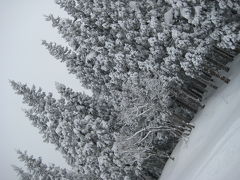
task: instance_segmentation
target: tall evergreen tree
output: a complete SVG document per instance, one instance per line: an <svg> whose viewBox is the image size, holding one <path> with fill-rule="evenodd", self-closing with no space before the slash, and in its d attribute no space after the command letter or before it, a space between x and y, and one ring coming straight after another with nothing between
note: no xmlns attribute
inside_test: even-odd
<svg viewBox="0 0 240 180"><path fill-rule="evenodd" d="M21 180L32 180L33 179L33 175L30 173L25 172L22 168L20 168L17 166L14 165L12 166L14 170L17 174L17 175L20 179Z"/></svg>
<svg viewBox="0 0 240 180"><path fill-rule="evenodd" d="M23 152L18 150L17 152L19 160L23 162L28 172L29 173L25 173L22 169L15 166L14 165L14 170L18 172L21 177L26 179L27 180L27 178L37 180L75 180L80 179L81 175L67 170L65 169L61 169L60 167L56 167L54 164L50 165L49 166L43 163L41 158L34 158L34 157L27 154L27 152Z"/></svg>
<svg viewBox="0 0 240 180"><path fill-rule="evenodd" d="M31 108L25 111L27 116L40 131L43 135L44 140L56 145L56 147L64 156L68 163L82 174L84 174L88 177L96 178L100 176L104 179L116 179L114 178L120 179L127 175L125 171L121 169L124 165L123 163L117 164L113 161L118 160L120 162L119 158L115 156L113 151L111 148L114 142L114 138L110 127L111 123L114 119L115 114L110 111L112 107L102 100L96 100L93 98L84 94L75 92L72 89L68 88L61 84L57 84L57 89L62 97L59 101L55 99L50 95L42 97L42 100L39 96L35 98L36 93L35 88L30 89L25 85L11 81L13 87L17 93L23 95L24 103L27 103ZM38 103L33 103L32 99L42 103L42 111L33 111L38 107Z"/></svg>

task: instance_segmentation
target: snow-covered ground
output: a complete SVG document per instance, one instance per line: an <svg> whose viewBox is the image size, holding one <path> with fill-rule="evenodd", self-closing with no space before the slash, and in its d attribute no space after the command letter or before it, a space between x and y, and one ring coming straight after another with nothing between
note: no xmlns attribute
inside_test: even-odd
<svg viewBox="0 0 240 180"><path fill-rule="evenodd" d="M195 124L195 128L189 137L188 141L180 141L171 155L176 159L173 161L169 159L159 180L240 180L240 59L239 55L231 65L231 70L228 74L231 80L231 81L228 85L224 84L207 100L205 108L199 112L193 120L193 124Z"/></svg>

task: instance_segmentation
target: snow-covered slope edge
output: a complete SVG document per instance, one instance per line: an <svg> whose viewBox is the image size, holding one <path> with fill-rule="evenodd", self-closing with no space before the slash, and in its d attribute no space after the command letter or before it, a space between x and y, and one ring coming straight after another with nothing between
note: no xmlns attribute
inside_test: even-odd
<svg viewBox="0 0 240 180"><path fill-rule="evenodd" d="M169 159L159 180L236 180L240 180L240 173L239 169L240 159L240 84L240 56L238 56L232 64L230 73L229 74L231 81L228 85L225 84L221 86L207 102L206 107L197 114L193 121L195 128L191 133L187 142L181 140L173 151L172 155L176 159L173 161Z"/></svg>

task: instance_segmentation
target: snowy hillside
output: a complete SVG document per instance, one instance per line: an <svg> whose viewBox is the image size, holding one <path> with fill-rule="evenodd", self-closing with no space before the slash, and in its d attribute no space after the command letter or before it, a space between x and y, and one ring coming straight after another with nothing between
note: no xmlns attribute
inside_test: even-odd
<svg viewBox="0 0 240 180"><path fill-rule="evenodd" d="M205 108L198 113L193 121L196 127L192 132L187 142L181 141L175 149L172 155L175 159L174 161L170 160L167 162L160 180L233 180L239 180L240 176L239 166L240 162L240 117L240 58L239 55L231 66L231 70L229 74L231 81L228 85L225 84L220 87L211 98L207 100Z"/></svg>

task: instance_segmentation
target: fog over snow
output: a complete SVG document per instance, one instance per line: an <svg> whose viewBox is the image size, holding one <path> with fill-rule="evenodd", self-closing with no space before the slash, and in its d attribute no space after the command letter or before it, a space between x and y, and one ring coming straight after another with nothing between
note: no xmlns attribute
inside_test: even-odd
<svg viewBox="0 0 240 180"><path fill-rule="evenodd" d="M39 1L31 0L1 0L0 3L0 61L1 73L0 77L1 87L1 93L0 110L1 115L0 138L0 180L12 180L17 179L15 173L10 166L12 164L19 164L17 160L15 149L28 150L29 154L43 157L44 162L52 162L63 167L68 167L59 152L56 152L54 146L50 144L43 143L41 136L36 128L34 128L25 116L21 109L24 107L20 96L15 95L9 84L9 79L22 82L31 85L34 83L37 87L40 86L46 91L56 92L55 87L55 81L66 84L75 90L82 91L83 89L80 84L73 76L68 74L64 64L62 64L49 55L48 51L41 45L41 40L45 39L49 41L55 41L62 44L65 42L60 37L55 29L52 28L50 23L44 21L44 14L53 13L57 15L65 16L66 14L60 10L53 0L43 0Z"/></svg>

